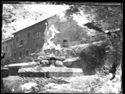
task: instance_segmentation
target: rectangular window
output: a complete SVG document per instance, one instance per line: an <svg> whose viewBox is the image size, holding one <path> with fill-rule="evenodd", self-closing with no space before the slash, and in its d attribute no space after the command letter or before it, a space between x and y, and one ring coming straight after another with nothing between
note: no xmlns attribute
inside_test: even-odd
<svg viewBox="0 0 125 94"><path fill-rule="evenodd" d="M35 37L35 38L39 38L40 36L40 32L36 32Z"/></svg>
<svg viewBox="0 0 125 94"><path fill-rule="evenodd" d="M10 56L12 56L12 53L10 53Z"/></svg>
<svg viewBox="0 0 125 94"><path fill-rule="evenodd" d="M40 32L38 32L38 37L40 37Z"/></svg>
<svg viewBox="0 0 125 94"><path fill-rule="evenodd" d="M22 57L22 52L19 53L20 57Z"/></svg>
<svg viewBox="0 0 125 94"><path fill-rule="evenodd" d="M16 58L16 53L12 54L14 55L14 58Z"/></svg>
<svg viewBox="0 0 125 94"><path fill-rule="evenodd" d="M68 47L69 45L67 40L63 40L63 47Z"/></svg>
<svg viewBox="0 0 125 94"><path fill-rule="evenodd" d="M38 32L36 32L36 36L34 37L38 38Z"/></svg>
<svg viewBox="0 0 125 94"><path fill-rule="evenodd" d="M33 39L37 38L36 37L36 32L33 32L33 36L34 34Z"/></svg>
<svg viewBox="0 0 125 94"><path fill-rule="evenodd" d="M24 40L22 40L19 42L19 46L22 46L24 44Z"/></svg>
<svg viewBox="0 0 125 94"><path fill-rule="evenodd" d="M16 41L18 42L18 37L16 37Z"/></svg>
<svg viewBox="0 0 125 94"><path fill-rule="evenodd" d="M10 49L12 49L12 45L10 45Z"/></svg>
<svg viewBox="0 0 125 94"><path fill-rule="evenodd" d="M29 34L28 32L27 37L30 38L30 33Z"/></svg>
<svg viewBox="0 0 125 94"><path fill-rule="evenodd" d="M6 46L6 52L8 50L8 46Z"/></svg>
<svg viewBox="0 0 125 94"><path fill-rule="evenodd" d="M3 50L4 52L4 48L3 46Z"/></svg>
<svg viewBox="0 0 125 94"><path fill-rule="evenodd" d="M29 55L29 51L27 49L26 54L27 55Z"/></svg>

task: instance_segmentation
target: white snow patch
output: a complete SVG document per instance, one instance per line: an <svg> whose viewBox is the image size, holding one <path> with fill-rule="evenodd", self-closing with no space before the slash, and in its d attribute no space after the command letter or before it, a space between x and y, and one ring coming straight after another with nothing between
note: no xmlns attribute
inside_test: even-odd
<svg viewBox="0 0 125 94"><path fill-rule="evenodd" d="M112 81L108 81L101 87L103 88L99 89L100 90L96 92L103 93L119 93L119 92L121 89L121 82L119 82L113 83Z"/></svg>
<svg viewBox="0 0 125 94"><path fill-rule="evenodd" d="M88 18L87 20L87 15L84 14L84 13L80 11L80 14L74 14L72 15L74 20L77 22L79 26L83 27L83 24L85 24L89 22Z"/></svg>
<svg viewBox="0 0 125 94"><path fill-rule="evenodd" d="M19 19L15 21L8 25L10 26L5 29L9 29L7 30L12 32L10 33L18 32L18 31L28 27L39 22L40 22L45 19L53 16L57 14L61 14L61 12L63 12L69 8L69 5L53 5L47 4L49 5L37 4L31 4L33 5L29 4L24 4L24 6L25 10L26 10L31 14L33 15L26 15L26 19L23 18L22 15L16 17L19 17L16 19ZM14 27L15 29L16 30L12 30L14 29L9 27ZM42 16L40 15L41 13L42 15ZM1 26L4 27L4 26L5 25ZM7 33L9 33L8 31Z"/></svg>
<svg viewBox="0 0 125 94"><path fill-rule="evenodd" d="M29 62L27 63L23 63L11 64L3 66L5 67L9 67L20 66L24 66L33 65L37 63L35 62Z"/></svg>
<svg viewBox="0 0 125 94"><path fill-rule="evenodd" d="M95 36L96 35L96 31L93 29L89 29L87 33L87 35L91 36Z"/></svg>
<svg viewBox="0 0 125 94"><path fill-rule="evenodd" d="M60 22L66 22L67 20L67 18L65 16L65 12L59 12L61 13L57 14L58 18L59 16Z"/></svg>
<svg viewBox="0 0 125 94"><path fill-rule="evenodd" d="M28 82L30 83L26 83L22 85L21 86L22 90L26 91L24 90L29 90L33 87L36 87L37 85L37 84L33 82Z"/></svg>
<svg viewBox="0 0 125 94"><path fill-rule="evenodd" d="M46 36L47 40L46 38L47 42L45 42L43 46L43 50L55 48L55 49L60 50L61 49L61 45L60 44L56 45L54 44L53 40L56 34L59 33L61 33L57 30L56 29L54 25L51 25L47 31Z"/></svg>

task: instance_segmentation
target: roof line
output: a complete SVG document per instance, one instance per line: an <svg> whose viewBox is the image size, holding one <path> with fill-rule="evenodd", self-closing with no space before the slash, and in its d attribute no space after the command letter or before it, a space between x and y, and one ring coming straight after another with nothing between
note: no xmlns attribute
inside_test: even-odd
<svg viewBox="0 0 125 94"><path fill-rule="evenodd" d="M40 24L39 23L51 18L57 15L56 13L55 15L53 15L42 20L34 24L22 29L18 31L13 33L14 34L18 33L19 32L28 28L36 25L36 24Z"/></svg>
<svg viewBox="0 0 125 94"><path fill-rule="evenodd" d="M2 43L9 41L13 39L13 37L9 37L6 39L2 40Z"/></svg>

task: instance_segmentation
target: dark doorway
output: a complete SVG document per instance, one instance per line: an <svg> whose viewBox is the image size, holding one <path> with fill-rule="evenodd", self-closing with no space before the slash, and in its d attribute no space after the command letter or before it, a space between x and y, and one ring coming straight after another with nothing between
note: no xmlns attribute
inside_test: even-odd
<svg viewBox="0 0 125 94"><path fill-rule="evenodd" d="M63 40L63 42L62 46L64 47L68 47L69 45L68 44L68 40Z"/></svg>

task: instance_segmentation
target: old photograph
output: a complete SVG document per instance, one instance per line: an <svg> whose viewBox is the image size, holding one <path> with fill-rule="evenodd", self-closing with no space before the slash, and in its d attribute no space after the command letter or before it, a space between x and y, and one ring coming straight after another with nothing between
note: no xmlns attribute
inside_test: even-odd
<svg viewBox="0 0 125 94"><path fill-rule="evenodd" d="M122 94L122 58L123 24L123 3L101 3L97 2L93 3L85 2L76 3L64 2L19 2L2 2L2 26L1 30L2 35L1 46L1 93L70 93L93 94Z"/></svg>

